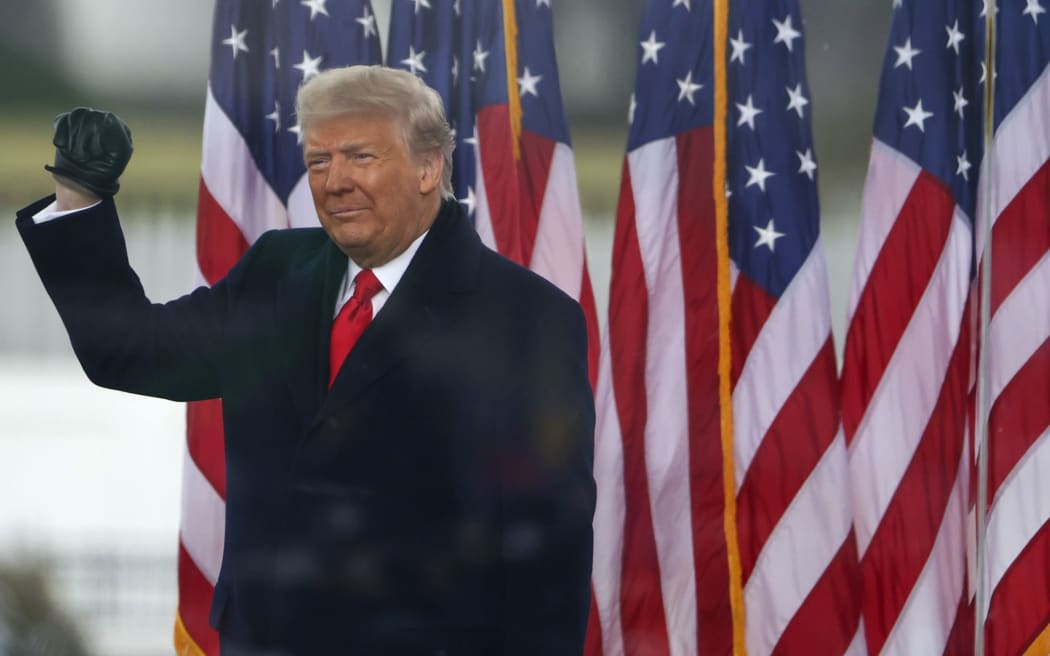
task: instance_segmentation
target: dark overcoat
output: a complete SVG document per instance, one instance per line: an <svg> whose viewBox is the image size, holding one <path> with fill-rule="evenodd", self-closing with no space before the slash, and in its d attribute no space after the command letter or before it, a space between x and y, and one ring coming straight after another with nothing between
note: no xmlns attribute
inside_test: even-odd
<svg viewBox="0 0 1050 656"><path fill-rule="evenodd" d="M594 409L588 379L585 323L579 306L551 284L484 247L456 202L446 202L400 282L353 349L329 392L327 358L330 326L347 259L319 227L265 233L221 282L165 304L150 304L130 263L112 199L74 216L34 225L31 216L52 200L48 197L18 212L17 226L89 379L102 386L179 401L222 398L225 428L226 520L224 555L211 614L225 654L580 654L588 614L594 488L592 469Z"/></svg>

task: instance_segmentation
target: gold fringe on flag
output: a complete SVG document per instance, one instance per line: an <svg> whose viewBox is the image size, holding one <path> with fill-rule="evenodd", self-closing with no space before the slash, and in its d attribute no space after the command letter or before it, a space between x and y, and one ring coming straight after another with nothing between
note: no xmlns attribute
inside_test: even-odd
<svg viewBox="0 0 1050 656"><path fill-rule="evenodd" d="M728 235L728 208L726 196L727 152L726 119L728 103L726 56L728 40L728 0L715 0L713 4L714 90L714 161L712 186L716 219L717 291L719 314L719 386L724 492L724 529L727 548L729 591L733 628L733 653L737 656L746 656L745 629L745 613L742 585L742 574L737 528L735 471L731 385L731 298Z"/></svg>
<svg viewBox="0 0 1050 656"><path fill-rule="evenodd" d="M1050 653L1050 624L1048 624L1041 633L1024 652L1024 656L1044 656Z"/></svg>
<svg viewBox="0 0 1050 656"><path fill-rule="evenodd" d="M522 115L520 95L517 83L517 74L518 64L516 38L517 34L516 12L513 0L503 0L504 48L507 73L507 91L511 125L512 147L515 161L519 161L521 157L519 141L522 129Z"/></svg>
<svg viewBox="0 0 1050 656"><path fill-rule="evenodd" d="M180 613L177 613L174 631L174 646L176 656L207 656L201 648L196 643L190 635L183 622Z"/></svg>

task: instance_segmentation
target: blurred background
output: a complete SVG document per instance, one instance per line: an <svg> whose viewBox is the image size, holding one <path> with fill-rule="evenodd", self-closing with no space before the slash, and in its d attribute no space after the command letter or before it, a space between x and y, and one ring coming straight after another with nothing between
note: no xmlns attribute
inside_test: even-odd
<svg viewBox="0 0 1050 656"><path fill-rule="evenodd" d="M52 183L41 166L52 159L51 122L54 115L80 104L115 110L134 131L136 152L118 197L132 261L152 299L163 300L190 290L194 266L194 219L212 14L211 1L36 0L30 3L0 2L0 209L12 222L0 234L0 275L7 297L0 322L0 654L169 654L176 599L175 567L183 451L184 410L181 405L94 388L81 374L60 323L12 226L14 210L51 191ZM890 16L891 0L801 0L822 211L822 230L829 261L834 338L840 351L878 79ZM561 80L571 128L585 218L590 269L601 319L605 321L614 216L627 129L627 107L634 80L641 0L553 0ZM392 0L373 0L379 25L385 25Z"/></svg>

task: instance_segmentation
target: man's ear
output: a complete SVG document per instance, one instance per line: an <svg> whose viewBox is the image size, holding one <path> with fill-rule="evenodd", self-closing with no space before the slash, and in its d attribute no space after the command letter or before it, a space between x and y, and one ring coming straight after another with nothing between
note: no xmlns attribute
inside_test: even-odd
<svg viewBox="0 0 1050 656"><path fill-rule="evenodd" d="M439 188L441 183L444 165L444 159L440 152L433 152L424 154L419 157L420 193L425 195L430 193Z"/></svg>

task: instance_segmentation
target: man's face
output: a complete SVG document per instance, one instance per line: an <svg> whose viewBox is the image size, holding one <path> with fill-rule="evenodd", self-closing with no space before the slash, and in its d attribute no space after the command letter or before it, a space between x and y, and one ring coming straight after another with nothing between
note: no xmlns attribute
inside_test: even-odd
<svg viewBox="0 0 1050 656"><path fill-rule="evenodd" d="M312 195L322 226L339 249L361 266L368 269L384 264L398 255L429 227L441 202L437 187L441 171L440 155L414 156L403 141L399 122L396 118L377 114L336 116L312 123L305 133L304 156Z"/></svg>

